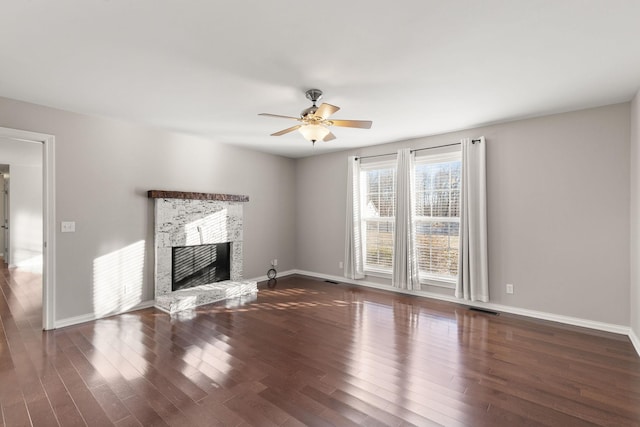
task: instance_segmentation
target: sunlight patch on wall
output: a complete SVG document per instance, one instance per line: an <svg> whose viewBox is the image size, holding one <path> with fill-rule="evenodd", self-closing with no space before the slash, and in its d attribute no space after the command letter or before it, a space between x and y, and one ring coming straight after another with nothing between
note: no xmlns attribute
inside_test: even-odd
<svg viewBox="0 0 640 427"><path fill-rule="evenodd" d="M142 240L128 246L95 259L93 263L93 298L94 312L97 317L118 313L132 308L142 302L143 276L145 253L145 241Z"/></svg>
<svg viewBox="0 0 640 427"><path fill-rule="evenodd" d="M223 209L215 213L184 225L185 229L186 240L185 245L197 245L205 243L215 243L228 241L227 218L227 209Z"/></svg>

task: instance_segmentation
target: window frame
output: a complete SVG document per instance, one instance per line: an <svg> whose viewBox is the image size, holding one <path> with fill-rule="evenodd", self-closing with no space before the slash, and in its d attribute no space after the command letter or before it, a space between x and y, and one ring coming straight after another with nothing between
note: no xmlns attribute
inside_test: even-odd
<svg viewBox="0 0 640 427"><path fill-rule="evenodd" d="M395 216L396 212L395 199L397 176L397 163L395 159L388 160L377 160L360 164L360 192L362 239L361 243L363 248L363 268L365 275L387 279L391 279L393 274L393 263L388 269L367 265L367 221L389 222L392 227L392 262L395 248ZM392 217L366 217L367 194L366 172L381 169L392 169L394 173L393 183L394 203ZM415 165L440 163L454 161L462 161L460 148L434 154L426 154L415 157ZM457 277L447 277L428 274L423 270L419 270L419 284L424 285L455 289ZM422 223L427 224L436 222L455 223L460 224L460 217L432 217L418 216L414 211L414 224ZM413 198L417 198L417 189L414 190Z"/></svg>
<svg viewBox="0 0 640 427"><path fill-rule="evenodd" d="M361 221L363 257L363 270L366 275L388 279L392 278L393 270L393 256L395 237L395 217L396 211L395 200L397 172L397 163L394 158L389 160L381 160L363 163L360 164L360 185ZM392 169L394 174L393 181L393 192L394 196L393 217L368 217L364 214L367 210L366 172L374 170L381 170L383 169ZM392 228L391 236L392 240L391 254L392 265L387 269L369 265L367 263L367 221L389 222Z"/></svg>
<svg viewBox="0 0 640 427"><path fill-rule="evenodd" d="M456 149L442 153L428 155L416 156L415 161L415 166L426 164L434 164L454 161L458 161L462 162L462 153L460 149ZM455 289L458 278L433 275L419 269L418 275L420 284L425 285ZM437 222L452 223L460 224L460 217L433 217L419 216L414 211L414 224L417 226L419 222L426 224ZM417 190L413 190L415 191L414 197L417 196ZM459 191L461 192L461 182ZM457 230L460 230L459 225ZM416 236L417 239L417 231Z"/></svg>

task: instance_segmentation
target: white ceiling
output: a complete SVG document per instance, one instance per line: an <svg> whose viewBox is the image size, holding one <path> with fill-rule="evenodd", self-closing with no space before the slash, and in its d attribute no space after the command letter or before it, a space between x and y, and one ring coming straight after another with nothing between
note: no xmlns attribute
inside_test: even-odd
<svg viewBox="0 0 640 427"><path fill-rule="evenodd" d="M437 0L373 1L326 0L317 3L304 1L150 0L3 0L0 15L0 96L22 100L78 112L120 118L291 157L297 157L441 133L485 124L615 103L630 100L640 86L640 0L497 0L449 1ZM317 143L315 149L297 132L276 138L268 135L296 123L257 115L262 112L296 116L311 103L303 95L308 88L321 88L325 93L323 101L342 107L332 118L373 120L372 130L335 128L336 141Z"/></svg>

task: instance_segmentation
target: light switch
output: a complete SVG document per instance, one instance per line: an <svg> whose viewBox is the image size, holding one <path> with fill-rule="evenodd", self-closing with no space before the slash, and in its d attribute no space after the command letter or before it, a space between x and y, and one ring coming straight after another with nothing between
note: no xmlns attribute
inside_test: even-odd
<svg viewBox="0 0 640 427"><path fill-rule="evenodd" d="M61 232L65 233L66 232L75 232L75 222L73 221L62 221L61 224Z"/></svg>

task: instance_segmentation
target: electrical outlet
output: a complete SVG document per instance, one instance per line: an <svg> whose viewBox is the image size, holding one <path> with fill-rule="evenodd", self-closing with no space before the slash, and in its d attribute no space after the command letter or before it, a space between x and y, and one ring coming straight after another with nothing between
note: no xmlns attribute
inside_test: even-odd
<svg viewBox="0 0 640 427"><path fill-rule="evenodd" d="M66 232L75 232L75 222L73 221L62 221L61 224L61 232L65 233Z"/></svg>
<svg viewBox="0 0 640 427"><path fill-rule="evenodd" d="M343 269L343 262L341 261L337 264L339 265L339 269Z"/></svg>
<svg viewBox="0 0 640 427"><path fill-rule="evenodd" d="M278 261L277 259L273 259L272 264L274 267L278 265Z"/></svg>
<svg viewBox="0 0 640 427"><path fill-rule="evenodd" d="M514 285L512 284L506 284L506 293L509 294L513 294L514 292Z"/></svg>

